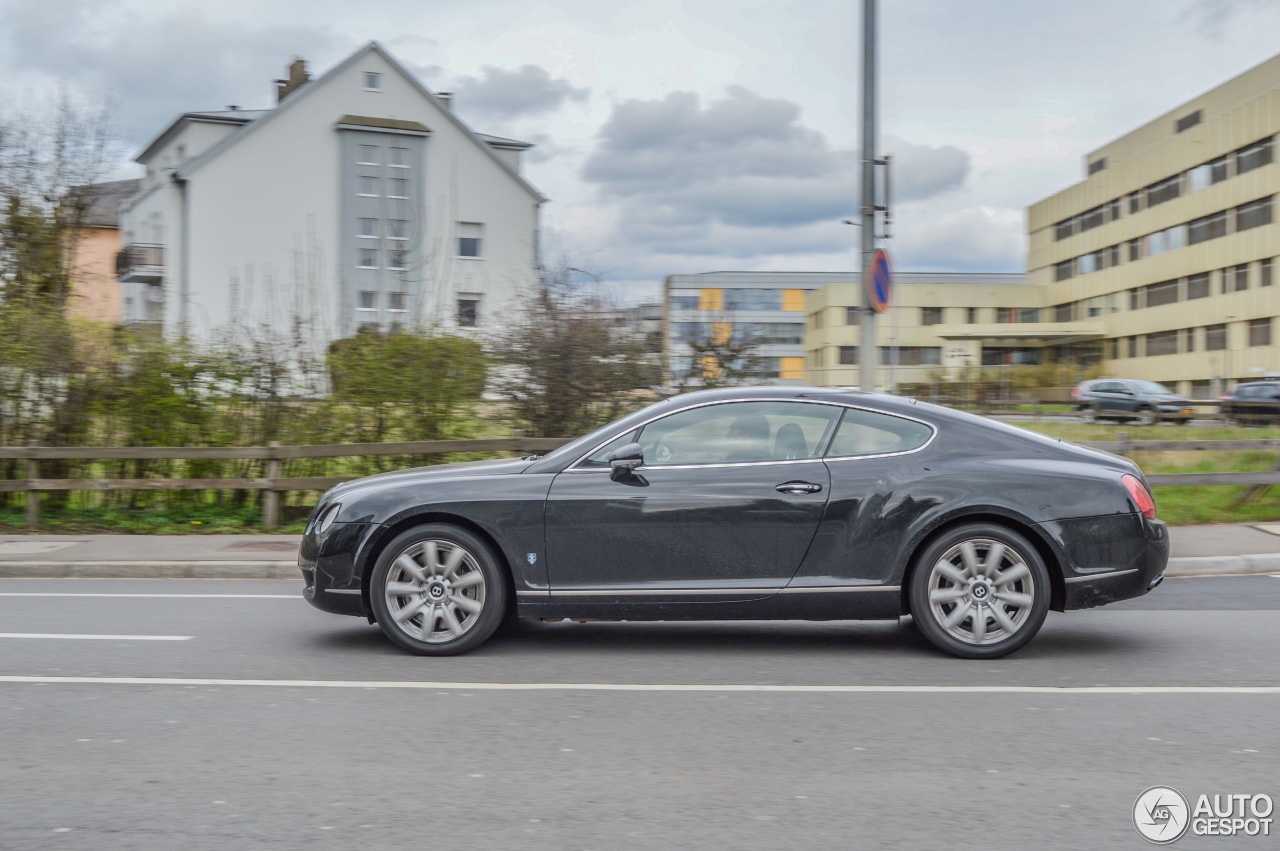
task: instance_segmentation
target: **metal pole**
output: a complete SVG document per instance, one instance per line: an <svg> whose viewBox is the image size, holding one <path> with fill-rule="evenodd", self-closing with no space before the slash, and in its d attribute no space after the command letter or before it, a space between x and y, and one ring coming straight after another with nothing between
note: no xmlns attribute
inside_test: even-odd
<svg viewBox="0 0 1280 851"><path fill-rule="evenodd" d="M875 391L877 357L875 326L875 316L869 295L869 263L874 250L876 129L875 118L876 69L875 56L877 0L863 0L862 138L861 223L860 277L863 294L859 355L859 384L864 391Z"/></svg>

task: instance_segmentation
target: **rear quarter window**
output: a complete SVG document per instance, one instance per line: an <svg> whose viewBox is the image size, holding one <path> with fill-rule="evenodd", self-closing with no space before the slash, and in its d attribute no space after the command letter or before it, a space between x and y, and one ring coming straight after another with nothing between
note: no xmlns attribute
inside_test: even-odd
<svg viewBox="0 0 1280 851"><path fill-rule="evenodd" d="M846 409L826 455L828 458L883 454L909 451L923 446L932 437L933 431L927 424L886 414L860 409Z"/></svg>

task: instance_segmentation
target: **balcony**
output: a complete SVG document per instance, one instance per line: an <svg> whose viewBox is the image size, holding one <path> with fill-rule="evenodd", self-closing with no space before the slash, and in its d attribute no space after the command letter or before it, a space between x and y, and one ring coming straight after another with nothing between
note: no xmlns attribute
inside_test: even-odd
<svg viewBox="0 0 1280 851"><path fill-rule="evenodd" d="M164 276L164 246L156 244L130 244L121 249L116 256L116 271L118 279L122 282L160 283Z"/></svg>

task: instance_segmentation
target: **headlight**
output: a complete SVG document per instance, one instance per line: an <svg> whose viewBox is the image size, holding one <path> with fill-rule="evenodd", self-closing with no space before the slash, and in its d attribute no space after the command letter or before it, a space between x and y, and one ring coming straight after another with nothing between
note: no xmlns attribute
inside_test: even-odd
<svg viewBox="0 0 1280 851"><path fill-rule="evenodd" d="M340 504L336 503L328 508L318 521L315 528L317 533L322 534L328 530L336 519L340 509Z"/></svg>

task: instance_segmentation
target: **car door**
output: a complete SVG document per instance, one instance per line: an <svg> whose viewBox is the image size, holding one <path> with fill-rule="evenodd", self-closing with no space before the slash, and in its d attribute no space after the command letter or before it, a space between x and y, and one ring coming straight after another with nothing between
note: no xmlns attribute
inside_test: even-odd
<svg viewBox="0 0 1280 851"><path fill-rule="evenodd" d="M1119 401L1122 397L1118 391L1122 388L1115 382L1105 382L1094 386L1092 393L1096 394L1096 405L1098 413L1106 415L1115 415L1121 410Z"/></svg>
<svg viewBox="0 0 1280 851"><path fill-rule="evenodd" d="M550 487L545 514L547 568L552 594L616 595L633 599L682 597L692 601L730 602L770 596L786 584L802 561L820 521L830 490L829 472L820 458L842 410L839 406L814 402L780 401L737 401L699 405L671 413L617 438L558 475ZM631 441L644 446L644 464L628 476L611 476L607 458L611 450Z"/></svg>

